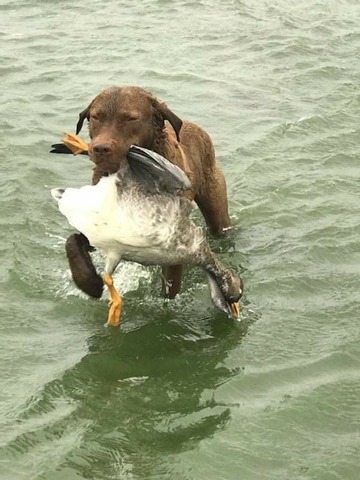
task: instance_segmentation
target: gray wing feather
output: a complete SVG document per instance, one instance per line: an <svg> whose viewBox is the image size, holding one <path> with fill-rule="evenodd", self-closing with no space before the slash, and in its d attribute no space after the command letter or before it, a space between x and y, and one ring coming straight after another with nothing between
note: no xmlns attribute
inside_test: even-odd
<svg viewBox="0 0 360 480"><path fill-rule="evenodd" d="M145 189L151 193L168 193L175 194L182 191L191 189L191 182L185 173L178 167L159 154L145 148L132 145L129 150L127 157L131 171L134 177Z"/></svg>

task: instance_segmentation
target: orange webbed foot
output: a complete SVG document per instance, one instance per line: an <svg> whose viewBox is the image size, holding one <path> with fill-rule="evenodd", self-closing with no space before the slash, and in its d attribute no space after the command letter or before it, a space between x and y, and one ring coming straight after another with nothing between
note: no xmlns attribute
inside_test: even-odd
<svg viewBox="0 0 360 480"><path fill-rule="evenodd" d="M104 278L104 282L109 290L110 296L110 300L109 304L110 308L109 310L108 319L106 325L110 325L116 327L120 325L121 316L122 308L122 299L120 295L114 286L112 276L108 273Z"/></svg>
<svg viewBox="0 0 360 480"><path fill-rule="evenodd" d="M65 145L71 150L74 155L76 155L80 154L84 152L88 152L88 144L78 136L74 134L70 133L67 133L63 140L62 140Z"/></svg>

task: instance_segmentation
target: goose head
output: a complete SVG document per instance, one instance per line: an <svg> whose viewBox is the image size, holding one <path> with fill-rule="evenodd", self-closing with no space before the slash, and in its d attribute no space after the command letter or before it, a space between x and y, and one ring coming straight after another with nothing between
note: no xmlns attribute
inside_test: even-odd
<svg viewBox="0 0 360 480"><path fill-rule="evenodd" d="M240 313L240 305L239 301L243 294L243 282L241 278L229 270L224 270L224 271L215 275L214 272L206 271L205 272L208 282L211 297L214 305L227 314L229 318L239 319Z"/></svg>

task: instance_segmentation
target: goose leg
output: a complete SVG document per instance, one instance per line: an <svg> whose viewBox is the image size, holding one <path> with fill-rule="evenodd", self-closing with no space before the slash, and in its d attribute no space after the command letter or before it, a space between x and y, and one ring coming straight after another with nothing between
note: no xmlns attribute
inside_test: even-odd
<svg viewBox="0 0 360 480"><path fill-rule="evenodd" d="M74 155L83 154L88 152L88 145L86 142L76 135L69 133L68 133L63 140L63 143L71 150Z"/></svg>
<svg viewBox="0 0 360 480"><path fill-rule="evenodd" d="M113 279L111 274L106 274L104 277L104 282L109 289L110 297L110 301L109 305L110 307L109 311L108 318L106 325L110 325L115 327L119 326L122 308L122 304L123 302L121 297L119 293L114 286Z"/></svg>

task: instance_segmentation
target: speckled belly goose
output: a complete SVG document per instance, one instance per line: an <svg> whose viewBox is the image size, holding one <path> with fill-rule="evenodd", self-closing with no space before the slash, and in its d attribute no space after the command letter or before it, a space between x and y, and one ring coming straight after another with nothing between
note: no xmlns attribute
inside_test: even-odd
<svg viewBox="0 0 360 480"><path fill-rule="evenodd" d="M165 265L188 264L202 267L206 273L213 303L229 315L238 318L240 313L239 300L242 295L243 287L241 278L225 267L210 249L202 229L194 224L189 216L192 206L190 201L178 195L180 191L189 189L192 185L183 171L156 153L133 145L117 173L102 178L97 185L78 188L54 189L50 192L57 201L60 212L67 218L69 223L88 238L91 244L102 252L106 256L104 281L108 288L111 298L107 325L119 326L122 307L122 300L113 283L112 275L121 260L133 261L145 265Z"/></svg>

